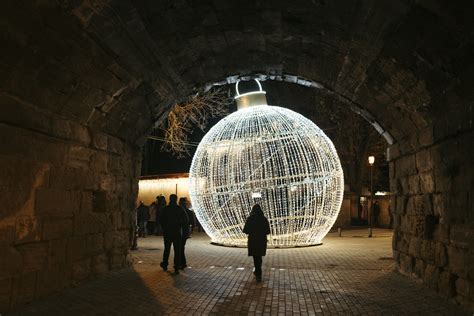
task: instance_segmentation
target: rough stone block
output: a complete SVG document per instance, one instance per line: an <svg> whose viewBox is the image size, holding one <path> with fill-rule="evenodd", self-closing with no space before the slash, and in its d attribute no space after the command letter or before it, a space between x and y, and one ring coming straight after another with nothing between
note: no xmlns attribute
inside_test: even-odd
<svg viewBox="0 0 474 316"><path fill-rule="evenodd" d="M410 194L409 188L409 184L408 177L403 177L401 178L397 178L396 183L396 191L398 194L399 195L403 195Z"/></svg>
<svg viewBox="0 0 474 316"><path fill-rule="evenodd" d="M9 187L0 187L0 205L2 205L2 211L1 218L4 218L8 216L13 216L19 212L21 212L26 215L30 215L33 213L34 203L31 192L29 189Z"/></svg>
<svg viewBox="0 0 474 316"><path fill-rule="evenodd" d="M70 139L77 141L85 145L85 146L89 146L91 142L91 136L87 127L78 123L71 121L70 123L71 131L70 135Z"/></svg>
<svg viewBox="0 0 474 316"><path fill-rule="evenodd" d="M433 163L431 157L430 150L426 149L425 149L416 153L416 167L418 171L418 172L422 172L431 170L433 166Z"/></svg>
<svg viewBox="0 0 474 316"><path fill-rule="evenodd" d="M95 148L102 150L107 150L107 147L108 139L106 135L102 133L98 132L94 132L92 136L92 146Z"/></svg>
<svg viewBox="0 0 474 316"><path fill-rule="evenodd" d="M15 275L19 274L22 270L23 266L23 259L21 254L15 247L5 244L0 241L0 279L6 278Z"/></svg>
<svg viewBox="0 0 474 316"><path fill-rule="evenodd" d="M64 163L67 151L67 146L62 142L57 141L51 138L38 133L18 128L5 125L0 125L0 143L3 145L0 148L0 154L5 154L9 156L13 155L17 155L18 158L24 158L33 161L42 162L59 165Z"/></svg>
<svg viewBox="0 0 474 316"><path fill-rule="evenodd" d="M448 215L451 220L456 220L463 221L469 217L470 211L468 208L469 203L468 198L469 193L466 191L454 191L447 195L446 194L447 200L447 208L449 211Z"/></svg>
<svg viewBox="0 0 474 316"><path fill-rule="evenodd" d="M450 229L450 239L451 245L460 248L472 249L474 246L474 227L469 226L471 225L464 224L452 223Z"/></svg>
<svg viewBox="0 0 474 316"><path fill-rule="evenodd" d="M439 242L436 242L435 251L435 265L439 267L445 267L448 261L446 247L443 243Z"/></svg>
<svg viewBox="0 0 474 316"><path fill-rule="evenodd" d="M428 126L428 127L421 129L418 134L419 144L423 147L428 146L433 144L433 128L432 126Z"/></svg>
<svg viewBox="0 0 474 316"><path fill-rule="evenodd" d="M21 304L24 304L30 302L34 299L35 295L36 288L37 272L30 272L14 277L12 284L11 301L11 305L14 306Z"/></svg>
<svg viewBox="0 0 474 316"><path fill-rule="evenodd" d="M72 235L73 229L73 221L72 217L54 217L48 216L44 218L43 225L43 230L42 239L45 240L57 239L62 238L66 238Z"/></svg>
<svg viewBox="0 0 474 316"><path fill-rule="evenodd" d="M436 242L429 240L423 240L421 246L421 258L427 262L428 263L432 265L435 263L436 243Z"/></svg>
<svg viewBox="0 0 474 316"><path fill-rule="evenodd" d="M400 156L400 151L399 146L398 144L394 144L387 148L387 159L390 161L392 161L396 159Z"/></svg>
<svg viewBox="0 0 474 316"><path fill-rule="evenodd" d="M106 191L114 191L116 188L116 180L114 176L112 175L102 175L100 178L100 184L99 186L101 190Z"/></svg>
<svg viewBox="0 0 474 316"><path fill-rule="evenodd" d="M92 189L94 186L94 180L93 175L91 171L80 168L72 167L66 167L64 168L52 168L50 172L50 188L58 190L77 190Z"/></svg>
<svg viewBox="0 0 474 316"><path fill-rule="evenodd" d="M107 272L109 269L109 259L105 254L101 254L92 258L92 273L95 274L99 274Z"/></svg>
<svg viewBox="0 0 474 316"><path fill-rule="evenodd" d="M119 212L120 210L120 197L114 194L107 193L109 194L106 195L106 208L107 212L113 213L114 212Z"/></svg>
<svg viewBox="0 0 474 316"><path fill-rule="evenodd" d="M81 235L91 234L106 231L107 226L110 224L105 213L94 213L90 214L77 214L74 218L74 235L78 236Z"/></svg>
<svg viewBox="0 0 474 316"><path fill-rule="evenodd" d="M65 265L59 265L37 272L37 281L36 296L39 298L45 297L49 295L66 287L69 283L71 278L69 268Z"/></svg>
<svg viewBox="0 0 474 316"><path fill-rule="evenodd" d="M432 172L423 172L425 173L420 173L419 177L420 181L420 187L421 193L431 193L435 192L435 184L434 177Z"/></svg>
<svg viewBox="0 0 474 316"><path fill-rule="evenodd" d="M79 210L80 204L80 199L81 195L80 192L72 191L51 190L47 189L41 189L37 190L36 189L35 207L36 214L41 215L63 215L75 213Z"/></svg>
<svg viewBox="0 0 474 316"><path fill-rule="evenodd" d="M417 173L415 160L415 156L413 155L407 155L409 156L404 156L400 158L395 161L396 167L395 166L396 172L396 176L399 177L407 176L416 174Z"/></svg>
<svg viewBox="0 0 474 316"><path fill-rule="evenodd" d="M407 221L407 230L416 236L420 236L421 237L425 236L426 224L424 215L416 215L414 216L408 216L406 217Z"/></svg>
<svg viewBox="0 0 474 316"><path fill-rule="evenodd" d="M120 140L114 137L108 136L108 151L119 154L122 154L123 152L123 142Z"/></svg>
<svg viewBox="0 0 474 316"><path fill-rule="evenodd" d="M420 238L413 237L411 238L410 239L408 251L408 254L415 257L419 257L420 255L421 245L422 239Z"/></svg>
<svg viewBox="0 0 474 316"><path fill-rule="evenodd" d="M80 209L80 213L85 214L93 212L93 192L91 191L85 191L81 193L81 200Z"/></svg>
<svg viewBox="0 0 474 316"><path fill-rule="evenodd" d="M39 241L41 236L41 220L39 217L27 216L20 216L16 218L15 231L15 244L27 243L37 241Z"/></svg>
<svg viewBox="0 0 474 316"><path fill-rule="evenodd" d="M135 221L136 217L135 212L131 211L125 211L120 213L122 217L121 222L122 226L119 228L124 229L130 229L130 228Z"/></svg>
<svg viewBox="0 0 474 316"><path fill-rule="evenodd" d="M451 190L452 184L452 177L448 174L444 168L445 167L439 167L439 165L435 165L434 172L435 183L435 187L437 192L446 192Z"/></svg>
<svg viewBox="0 0 474 316"><path fill-rule="evenodd" d="M52 240L49 242L48 259L48 264L49 268L57 267L58 266L62 266L66 264L66 258L67 240L65 239L61 239L59 240Z"/></svg>
<svg viewBox="0 0 474 316"><path fill-rule="evenodd" d="M86 254L86 250L87 244L85 238L81 237L74 237L67 239L66 258L68 263L70 263L84 258Z"/></svg>
<svg viewBox="0 0 474 316"><path fill-rule="evenodd" d="M0 187L15 187L18 191L30 188L34 182L37 187L43 186L47 187L49 180L48 173L50 166L49 164L35 162L28 159L22 159L17 156L8 157L6 156L0 156Z"/></svg>
<svg viewBox="0 0 474 316"><path fill-rule="evenodd" d="M4 279L0 279L0 311L6 311L9 309L10 305L11 289L12 283L12 279L10 278L6 278Z"/></svg>
<svg viewBox="0 0 474 316"><path fill-rule="evenodd" d="M33 271L40 270L46 267L48 260L48 246L49 246L47 242L40 242L42 243L27 244L16 246L17 250L21 253L22 257L23 267L23 271L28 272Z"/></svg>
<svg viewBox="0 0 474 316"><path fill-rule="evenodd" d="M446 218L447 217L446 210L446 205L445 194L441 193L439 194L434 194L432 195L433 199L433 205L434 215L438 216L442 218Z"/></svg>
<svg viewBox="0 0 474 316"><path fill-rule="evenodd" d="M104 252L104 239L103 235L100 233L98 234L94 234L86 236L86 254L89 256L94 256Z"/></svg>
<svg viewBox="0 0 474 316"><path fill-rule="evenodd" d="M110 259L110 265L111 269L117 269L125 267L127 264L126 257L126 253L115 253L115 252L111 254Z"/></svg>
<svg viewBox="0 0 474 316"><path fill-rule="evenodd" d="M464 278L467 277L469 267L468 262L469 264L468 257L468 251L465 249L459 248L452 246L448 246L448 260L450 269L452 273L456 274L460 277Z"/></svg>
<svg viewBox="0 0 474 316"><path fill-rule="evenodd" d="M96 152L91 158L90 164L90 168L96 172L99 173L107 173L108 171L108 155L102 152Z"/></svg>
<svg viewBox="0 0 474 316"><path fill-rule="evenodd" d="M413 272L416 276L422 279L425 271L426 265L424 261L420 259L416 259L415 264L415 268L414 266Z"/></svg>
<svg viewBox="0 0 474 316"><path fill-rule="evenodd" d="M93 155L97 152L96 151L89 148L77 145L71 145L68 151L68 155L67 164L72 167L82 168L85 169L89 168L89 164Z"/></svg>
<svg viewBox="0 0 474 316"><path fill-rule="evenodd" d="M82 281L90 276L91 272L91 260L92 259L89 258L75 262L72 266L72 277L74 281L76 284Z"/></svg>
<svg viewBox="0 0 474 316"><path fill-rule="evenodd" d="M92 194L92 211L95 212L99 213L103 213L107 211L107 192L105 191L93 191Z"/></svg>
<svg viewBox="0 0 474 316"><path fill-rule="evenodd" d="M449 225L444 222L443 218L439 218L439 224L437 225L433 234L433 239L442 243L447 244L449 243L449 233L450 235L449 229Z"/></svg>
<svg viewBox="0 0 474 316"><path fill-rule="evenodd" d="M129 249L129 236L128 231L112 231L110 232L106 232L104 235L104 247L106 251L123 252Z"/></svg>
<svg viewBox="0 0 474 316"><path fill-rule="evenodd" d="M108 161L107 169L111 172L115 173L116 174L123 174L124 172L123 167L123 163L122 158L114 155L110 155Z"/></svg>
<svg viewBox="0 0 474 316"><path fill-rule="evenodd" d="M427 263L425 271L423 275L423 280L426 285L436 290L437 290L439 281L439 269L435 266Z"/></svg>
<svg viewBox="0 0 474 316"><path fill-rule="evenodd" d="M447 271L442 271L439 276L438 291L441 295L448 298L453 297L456 293L455 283L455 279L456 279L454 275Z"/></svg>
<svg viewBox="0 0 474 316"><path fill-rule="evenodd" d="M420 178L418 175L408 176L408 191L406 191L411 193L409 194L419 194L421 193L420 184Z"/></svg>
<svg viewBox="0 0 474 316"><path fill-rule="evenodd" d="M460 295L474 299L474 282L471 281L466 279L460 278L458 278L455 283L456 288L456 292Z"/></svg>
<svg viewBox="0 0 474 316"><path fill-rule="evenodd" d="M407 204L409 200L409 197L405 195L406 196L397 196L396 209L395 208L396 214L397 214L401 215L406 214Z"/></svg>

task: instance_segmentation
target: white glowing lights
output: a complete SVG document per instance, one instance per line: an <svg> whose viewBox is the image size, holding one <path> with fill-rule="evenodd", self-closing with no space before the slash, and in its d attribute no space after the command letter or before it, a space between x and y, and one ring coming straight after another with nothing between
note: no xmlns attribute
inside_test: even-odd
<svg viewBox="0 0 474 316"><path fill-rule="evenodd" d="M204 137L197 149L190 169L190 196L195 213L206 232L214 242L226 245L246 246L246 235L241 231L252 206L256 201L260 204L270 223L271 229L268 245L282 247L301 246L318 244L327 233L335 221L339 212L343 195L343 172L333 144L315 124L301 115L290 110L275 106L259 105L245 108L231 114L216 124Z"/></svg>

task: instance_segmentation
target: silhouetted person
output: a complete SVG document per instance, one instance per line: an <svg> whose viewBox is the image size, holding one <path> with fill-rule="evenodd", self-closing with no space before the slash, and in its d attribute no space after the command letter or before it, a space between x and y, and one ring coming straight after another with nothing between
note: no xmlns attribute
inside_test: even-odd
<svg viewBox="0 0 474 316"><path fill-rule="evenodd" d="M174 266L175 274L179 274L179 270L182 265L181 261L182 235L182 227L189 224L185 210L181 206L177 205L177 196L171 193L169 205L163 208L160 218L161 224L163 229L164 243L165 248L163 254L163 259L160 265L166 272L168 266L168 262L171 246L173 244L174 256Z"/></svg>
<svg viewBox="0 0 474 316"><path fill-rule="evenodd" d="M155 232L156 220L156 202L154 201L149 207L149 218L147 224L147 233L151 235L152 234Z"/></svg>
<svg viewBox="0 0 474 316"><path fill-rule="evenodd" d="M161 219L161 215L164 207L166 207L166 198L162 195L156 197L156 219L155 224L156 228L155 233L156 235L160 235L162 234Z"/></svg>
<svg viewBox="0 0 474 316"><path fill-rule="evenodd" d="M377 226L379 225L378 218L379 220L380 211L380 207L378 201L375 201L372 207L372 214L373 220L372 224L373 226Z"/></svg>
<svg viewBox="0 0 474 316"><path fill-rule="evenodd" d="M394 218L393 220L393 215L390 204L388 208L389 220L389 228L391 229L393 228L393 224Z"/></svg>
<svg viewBox="0 0 474 316"><path fill-rule="evenodd" d="M181 265L181 269L184 269L187 265L187 263L185 253L185 248L187 239L190 238L191 233L194 226L194 214L187 206L187 198L183 197L179 199L179 206L180 206L184 209L186 213L188 218L188 222L182 227L183 236L182 240Z"/></svg>
<svg viewBox="0 0 474 316"><path fill-rule="evenodd" d="M145 206L143 201L141 201L137 209L137 219L139 230L139 234L138 232L139 237L146 237L146 225L148 221L149 217L149 214L148 207Z"/></svg>
<svg viewBox="0 0 474 316"><path fill-rule="evenodd" d="M243 232L248 235L248 255L253 257L255 269L254 273L256 277L257 282L261 282L262 270L262 256L266 256L267 240L267 236L270 232L270 228L269 223L266 217L265 217L259 204L255 204L252 208L250 215L247 219L244 227Z"/></svg>
<svg viewBox="0 0 474 316"><path fill-rule="evenodd" d="M132 221L130 229L131 245L131 250L136 250L138 249L137 244L139 228L138 226L137 215L138 209L134 209L134 210L131 217L132 217L131 220Z"/></svg>

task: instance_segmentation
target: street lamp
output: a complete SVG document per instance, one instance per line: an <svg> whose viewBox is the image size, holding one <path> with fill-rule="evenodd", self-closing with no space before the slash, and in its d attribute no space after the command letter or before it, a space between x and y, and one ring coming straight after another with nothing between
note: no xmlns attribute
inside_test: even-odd
<svg viewBox="0 0 474 316"><path fill-rule="evenodd" d="M369 206L368 211L369 219L368 217L369 229L369 237L372 237L372 219L373 213L372 215L373 197L373 165L375 161L375 157L374 156L370 156L369 155L368 160L370 167L370 208Z"/></svg>

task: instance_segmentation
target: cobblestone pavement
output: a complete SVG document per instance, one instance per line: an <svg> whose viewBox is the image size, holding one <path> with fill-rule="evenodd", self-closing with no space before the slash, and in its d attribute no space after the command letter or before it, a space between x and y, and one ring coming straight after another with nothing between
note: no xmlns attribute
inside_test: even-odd
<svg viewBox="0 0 474 316"><path fill-rule="evenodd" d="M263 281L256 284L252 271L252 261L243 248L233 248L210 245L208 237L202 233L195 233L187 245L187 256L190 267L177 276L161 270L159 266L163 248L161 237L149 237L139 241L139 250L133 252L134 264L132 268L109 273L101 278L90 281L76 288L66 290L49 298L26 305L14 312L20 315L38 314L45 315L147 315L160 314L181 315L222 314L307 315L410 315L417 314L440 315L464 315L461 309L411 279L394 272L395 265L391 257L391 231L376 229L374 238L367 238L365 230L343 231L343 238L330 233L321 246L289 249L270 249L264 258Z"/></svg>

